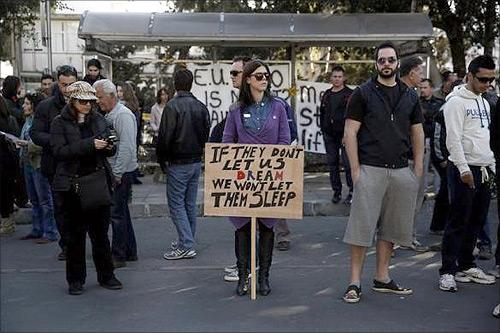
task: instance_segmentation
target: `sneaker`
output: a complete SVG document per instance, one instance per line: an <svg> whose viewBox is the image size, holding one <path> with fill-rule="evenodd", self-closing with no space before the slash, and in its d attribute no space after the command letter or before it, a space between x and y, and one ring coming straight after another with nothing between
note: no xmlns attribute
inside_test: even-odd
<svg viewBox="0 0 500 333"><path fill-rule="evenodd" d="M495 276L490 275L486 274L483 270L477 267L474 267L464 271L459 272L467 276L471 281L480 284L494 284L495 282Z"/></svg>
<svg viewBox="0 0 500 333"><path fill-rule="evenodd" d="M237 266L236 264L234 265L225 267L224 270L226 273L230 273L237 270Z"/></svg>
<svg viewBox="0 0 500 333"><path fill-rule="evenodd" d="M174 239L171 243L171 250L174 250L178 249L179 245L177 241L175 240Z"/></svg>
<svg viewBox="0 0 500 333"><path fill-rule="evenodd" d="M400 295L411 295L413 292L411 288L404 288L395 283L394 280L391 280L387 283L381 282L375 279L373 280L374 286L373 284L372 290L379 292L388 293L394 293Z"/></svg>
<svg viewBox="0 0 500 333"><path fill-rule="evenodd" d="M118 290L123 288L123 286L121 282L114 276L112 278L105 282L101 282L99 283L101 287L111 290Z"/></svg>
<svg viewBox="0 0 500 333"><path fill-rule="evenodd" d="M492 313L493 316L497 318L500 318L500 304L498 304L494 309Z"/></svg>
<svg viewBox="0 0 500 333"><path fill-rule="evenodd" d="M500 278L500 265L495 265L495 267L494 268L489 270L488 273L496 278Z"/></svg>
<svg viewBox="0 0 500 333"><path fill-rule="evenodd" d="M51 243L57 241L57 239L51 239L44 237L40 238L35 241L37 244L46 244Z"/></svg>
<svg viewBox="0 0 500 333"><path fill-rule="evenodd" d="M411 242L413 243L409 246L401 246L402 249L412 250L416 252L425 252L429 251L429 247L427 246L422 245L417 239L415 239Z"/></svg>
<svg viewBox="0 0 500 333"><path fill-rule="evenodd" d="M290 242L288 241L279 241L277 245L277 249L280 251L288 251L290 248Z"/></svg>
<svg viewBox="0 0 500 333"><path fill-rule="evenodd" d="M453 292L457 292L458 290L456 283L455 277L451 274L441 274L439 280L439 289L444 291Z"/></svg>
<svg viewBox="0 0 500 333"><path fill-rule="evenodd" d="M469 283L473 281L465 274L461 272L457 272L454 277L456 282L465 283Z"/></svg>
<svg viewBox="0 0 500 333"><path fill-rule="evenodd" d="M121 260L117 260L113 259L113 267L116 269L124 267L128 266L127 265L126 261Z"/></svg>
<svg viewBox="0 0 500 333"><path fill-rule="evenodd" d="M30 233L26 235L19 238L21 240L32 240L39 239L43 236L37 236Z"/></svg>
<svg viewBox="0 0 500 333"><path fill-rule="evenodd" d="M344 202L344 204L349 205L353 204L352 203L353 196L352 192L349 192L349 193L345 199Z"/></svg>
<svg viewBox="0 0 500 333"><path fill-rule="evenodd" d="M493 255L491 246L487 245L481 245L480 247L479 245L478 259L483 260L489 260L493 258Z"/></svg>
<svg viewBox="0 0 500 333"><path fill-rule="evenodd" d="M236 282L240 279L239 278L237 270L234 270L224 275L224 281L231 282Z"/></svg>
<svg viewBox="0 0 500 333"><path fill-rule="evenodd" d="M336 204L340 202L341 200L341 193L337 192L334 192L334 194L331 201L332 201L332 203Z"/></svg>
<svg viewBox="0 0 500 333"><path fill-rule="evenodd" d="M65 261L67 257L66 252L66 250L64 249L58 254L57 259L60 261Z"/></svg>
<svg viewBox="0 0 500 333"><path fill-rule="evenodd" d="M192 249L188 250L183 250L178 248L178 249L168 252L163 255L164 259L169 260L187 259L191 259L195 257L197 253L196 252L196 251Z"/></svg>
<svg viewBox="0 0 500 333"><path fill-rule="evenodd" d="M83 284L80 282L71 282L73 283L69 283L68 293L71 295L81 295L83 292Z"/></svg>

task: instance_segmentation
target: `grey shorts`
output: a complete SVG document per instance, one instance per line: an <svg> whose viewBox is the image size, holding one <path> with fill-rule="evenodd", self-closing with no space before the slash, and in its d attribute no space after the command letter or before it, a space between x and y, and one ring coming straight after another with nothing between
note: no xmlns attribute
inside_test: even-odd
<svg viewBox="0 0 500 333"><path fill-rule="evenodd" d="M375 233L377 232L377 238L394 243L409 246L412 242L413 220L419 181L410 168L391 169L361 165L359 179L354 185L353 201L345 234L343 241L349 244L368 247L372 245Z"/></svg>

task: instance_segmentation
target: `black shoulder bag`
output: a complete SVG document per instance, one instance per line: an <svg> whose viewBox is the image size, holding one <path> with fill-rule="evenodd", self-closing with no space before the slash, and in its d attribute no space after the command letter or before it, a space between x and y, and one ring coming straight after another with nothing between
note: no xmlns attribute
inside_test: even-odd
<svg viewBox="0 0 500 333"><path fill-rule="evenodd" d="M82 176L75 176L74 181L74 185L75 191L79 198L81 207L83 211L94 210L104 206L110 206L112 202L111 192L111 188L109 185L109 181L106 168L106 161L100 161L101 166L97 167L95 171L89 174Z"/></svg>

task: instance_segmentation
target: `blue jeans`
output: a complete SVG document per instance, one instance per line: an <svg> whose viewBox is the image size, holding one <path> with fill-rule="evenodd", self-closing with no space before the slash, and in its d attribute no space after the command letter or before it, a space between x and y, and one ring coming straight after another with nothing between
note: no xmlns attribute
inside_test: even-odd
<svg viewBox="0 0 500 333"><path fill-rule="evenodd" d="M167 197L171 218L177 230L179 248L183 250L193 249L195 245L196 219L197 214L196 209L196 203L198 187L198 182L201 171L201 163L194 163L190 164L172 164L167 167Z"/></svg>
<svg viewBox="0 0 500 333"><path fill-rule="evenodd" d="M32 205L32 229L30 234L36 237L43 237L52 240L56 240L58 236L54 215L54 211L52 195L48 179L43 175L39 169L35 169L29 165L24 165L24 174L27 192Z"/></svg>
<svg viewBox="0 0 500 333"><path fill-rule="evenodd" d="M131 220L128 203L134 172L127 172L122 175L120 184L116 186L113 195L113 200L111 208L111 216L110 220L112 225L113 234L112 243L112 254L114 259L120 261L124 261L137 256L137 248L134 229Z"/></svg>

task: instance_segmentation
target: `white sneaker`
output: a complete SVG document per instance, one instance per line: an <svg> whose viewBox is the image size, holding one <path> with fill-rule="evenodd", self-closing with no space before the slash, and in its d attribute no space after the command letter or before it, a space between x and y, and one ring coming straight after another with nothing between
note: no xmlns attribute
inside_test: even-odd
<svg viewBox="0 0 500 333"><path fill-rule="evenodd" d="M237 282L239 279L238 273L236 269L224 275L224 281L231 282Z"/></svg>
<svg viewBox="0 0 500 333"><path fill-rule="evenodd" d="M494 284L496 280L494 276L486 274L483 270L477 267L474 267L467 270L460 272L466 275L471 281L480 284Z"/></svg>
<svg viewBox="0 0 500 333"><path fill-rule="evenodd" d="M496 318L500 318L500 304L498 304L494 309L492 313L492 315L496 317Z"/></svg>
<svg viewBox="0 0 500 333"><path fill-rule="evenodd" d="M496 278L500 278L500 265L496 265L493 269L489 270L488 273Z"/></svg>
<svg viewBox="0 0 500 333"><path fill-rule="evenodd" d="M455 275L455 280L456 282L465 283L469 283L473 281L464 273L462 272L457 272Z"/></svg>
<svg viewBox="0 0 500 333"><path fill-rule="evenodd" d="M225 267L224 269L225 273L232 273L232 272L237 270L237 266L235 263L234 265Z"/></svg>
<svg viewBox="0 0 500 333"><path fill-rule="evenodd" d="M439 283L439 289L450 292L457 292L458 290L455 280L454 276L451 274L444 274L440 276Z"/></svg>

